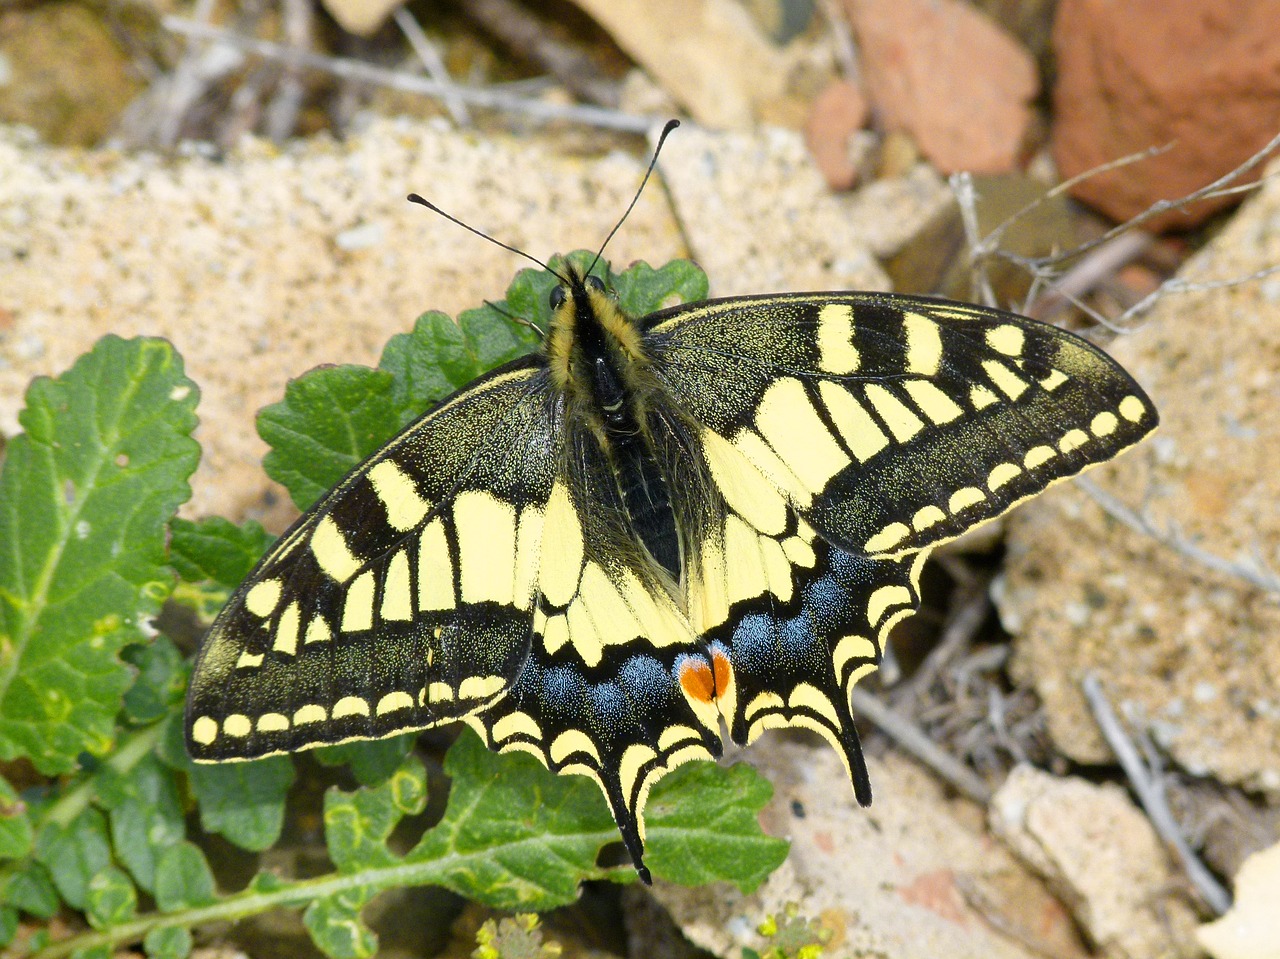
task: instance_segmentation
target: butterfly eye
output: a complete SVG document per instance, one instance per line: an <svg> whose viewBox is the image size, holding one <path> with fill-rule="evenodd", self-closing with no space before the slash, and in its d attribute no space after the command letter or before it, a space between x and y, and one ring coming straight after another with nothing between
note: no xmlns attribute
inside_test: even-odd
<svg viewBox="0 0 1280 959"><path fill-rule="evenodd" d="M593 275L588 275L585 280L585 284L588 288L601 293L605 292L605 285L603 281L600 277Z"/></svg>
<svg viewBox="0 0 1280 959"><path fill-rule="evenodd" d="M549 295L549 304L552 311L556 311L564 304L566 297L565 289L561 286L556 286L551 291Z"/></svg>

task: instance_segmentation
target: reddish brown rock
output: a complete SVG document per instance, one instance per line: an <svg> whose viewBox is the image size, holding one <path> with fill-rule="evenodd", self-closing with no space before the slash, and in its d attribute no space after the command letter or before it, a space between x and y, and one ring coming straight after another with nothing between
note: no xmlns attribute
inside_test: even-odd
<svg viewBox="0 0 1280 959"><path fill-rule="evenodd" d="M1250 156L1280 131L1280 7L1275 0L1185 0L1173 5L1164 0L1061 0L1053 32L1059 75L1054 92L1056 119L1052 135L1053 151L1062 176L1069 177L1151 147L1172 146L1160 155L1086 179L1073 190L1074 195L1119 221L1130 218L1160 199L1177 199L1219 178ZM1157 230L1191 226L1237 198L1225 197L1161 216L1153 225Z"/></svg>
<svg viewBox="0 0 1280 959"><path fill-rule="evenodd" d="M1033 63L1027 52L992 20L960 0L844 0L859 43L867 90L887 129L909 131L925 156L944 173L966 170L983 173L1002 173L1016 167L1032 117L1028 104L1038 91L1038 83Z"/></svg>
<svg viewBox="0 0 1280 959"><path fill-rule="evenodd" d="M813 100L805 128L805 142L825 180L833 190L849 190L858 179L859 169L850 151L850 137L866 124L871 109L858 85L845 81L835 81L828 86Z"/></svg>

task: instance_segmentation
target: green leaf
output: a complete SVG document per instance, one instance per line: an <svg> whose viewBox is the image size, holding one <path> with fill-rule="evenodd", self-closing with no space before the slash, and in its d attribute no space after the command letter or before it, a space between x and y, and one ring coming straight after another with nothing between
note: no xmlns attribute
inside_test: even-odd
<svg viewBox="0 0 1280 959"><path fill-rule="evenodd" d="M327 766L349 764L352 773L361 785L372 786L383 782L398 768L412 747L417 733L408 733L381 740L363 741L354 741L316 749L313 754L320 763Z"/></svg>
<svg viewBox="0 0 1280 959"><path fill-rule="evenodd" d="M34 840L34 830L28 808L5 778L0 777L0 859L17 859L29 854Z"/></svg>
<svg viewBox="0 0 1280 959"><path fill-rule="evenodd" d="M333 959L367 959L377 952L378 938L363 922L360 912L370 896L369 890L360 887L340 894L319 899L310 904L303 914L304 923L316 946Z"/></svg>
<svg viewBox="0 0 1280 959"><path fill-rule="evenodd" d="M419 317L412 332L393 336L388 342L379 361L379 368L394 376L392 402L400 416L402 428L435 403L473 379L480 371L473 352L469 347L458 324L443 312L431 311Z"/></svg>
<svg viewBox="0 0 1280 959"><path fill-rule="evenodd" d="M158 859L154 895L157 905L162 912L170 912L211 904L215 899L215 889L213 877L203 852L191 842L183 841L162 851Z"/></svg>
<svg viewBox="0 0 1280 959"><path fill-rule="evenodd" d="M8 946L12 941L17 931L19 920L19 915L16 909L6 906L0 906L0 947Z"/></svg>
<svg viewBox="0 0 1280 959"><path fill-rule="evenodd" d="M615 279L614 284L620 308L629 315L638 318L670 305L702 301L707 298L709 287L706 275L695 263L676 259L655 270L642 260L634 264Z"/></svg>
<svg viewBox="0 0 1280 959"><path fill-rule="evenodd" d="M268 475L286 487L298 508L305 510L397 431L400 422L391 404L392 376L386 372L352 365L316 369L288 383L284 400L261 410L257 422L259 435L272 447L263 464Z"/></svg>
<svg viewBox="0 0 1280 959"><path fill-rule="evenodd" d="M274 539L258 522L250 520L239 526L221 517L213 516L194 522L180 518L174 519L171 524L170 556L172 565L183 580L190 583L213 582L231 591L246 577Z"/></svg>
<svg viewBox="0 0 1280 959"><path fill-rule="evenodd" d="M89 882L99 872L110 864L111 855L106 822L101 812L92 806L82 812L69 824L64 826L48 821L38 833L35 845L36 859L47 868L59 893L66 902L82 911L86 906Z"/></svg>
<svg viewBox="0 0 1280 959"><path fill-rule="evenodd" d="M122 651L121 658L137 669L133 684L124 697L124 713L133 724L146 725L159 721L179 707L183 700L187 684L187 669L182 654L168 637L159 634L149 644L128 646Z"/></svg>
<svg viewBox="0 0 1280 959"><path fill-rule="evenodd" d="M49 873L40 863L29 860L9 866L0 889L0 902L43 919L50 918L59 908L60 900Z"/></svg>
<svg viewBox="0 0 1280 959"><path fill-rule="evenodd" d="M191 931L185 927L152 928L143 939L143 947L146 954L151 959L184 959L191 954L193 943Z"/></svg>
<svg viewBox="0 0 1280 959"><path fill-rule="evenodd" d="M283 823L286 793L296 777L291 757L282 755L257 760L216 765L190 764L188 771L200 807L201 825L206 831L220 834L239 847L251 851L260 851L271 847L279 837Z"/></svg>
<svg viewBox="0 0 1280 959"><path fill-rule="evenodd" d="M112 840L117 856L141 887L149 892L154 891L157 862L160 852L183 840L186 830L180 799L171 773L152 755L140 760L127 775L105 769L99 776L98 794L101 803L108 808Z"/></svg>
<svg viewBox="0 0 1280 959"><path fill-rule="evenodd" d="M122 924L134 918L137 913L137 892L132 881L124 871L113 865L98 872L89 882L86 909L86 915L92 927L100 929Z"/></svg>
<svg viewBox="0 0 1280 959"><path fill-rule="evenodd" d="M754 889L787 857L788 843L762 833L758 816L773 794L772 784L744 762L725 768L710 762L691 762L677 768L654 785L646 806L646 861L654 875L691 887L720 880L731 881L745 893Z"/></svg>
<svg viewBox="0 0 1280 959"><path fill-rule="evenodd" d="M183 374L181 359L165 340L106 337L58 379L39 378L30 385L20 420L25 432L9 443L0 481L0 661L0 759L28 756L42 774L72 771L81 752L104 756L113 744L120 698L131 683L130 671L117 657L122 646L146 640L146 626L172 588L172 572L165 564L166 523L191 493L187 481L197 462L200 448L189 436L195 425L196 386Z"/></svg>
<svg viewBox="0 0 1280 959"><path fill-rule="evenodd" d="M382 784L376 787L363 787L352 792L344 792L334 788L326 793L324 803L325 836L331 858L340 871L349 872L393 863L396 859L386 846L387 838L404 815L420 813L425 805L427 793L426 774L421 762L412 756Z"/></svg>
<svg viewBox="0 0 1280 959"><path fill-rule="evenodd" d="M111 946L104 944L75 949L71 954L71 959L111 959L112 955Z"/></svg>

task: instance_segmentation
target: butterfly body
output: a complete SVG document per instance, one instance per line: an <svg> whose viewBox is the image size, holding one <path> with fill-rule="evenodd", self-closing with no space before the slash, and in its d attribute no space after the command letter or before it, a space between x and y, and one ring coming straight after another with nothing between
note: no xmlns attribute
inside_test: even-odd
<svg viewBox="0 0 1280 959"><path fill-rule="evenodd" d="M691 303L631 318L590 271L567 268L551 297L552 319L541 350L494 371L443 401L359 467L281 538L219 616L201 652L187 702L187 748L198 762L241 759L464 720L495 750L526 750L555 771L588 775L600 785L643 878L643 808L651 784L679 763L721 755L721 724L744 745L770 727L803 726L822 733L842 755L858 801L870 802L870 786L849 707L849 691L876 666L888 630L917 607L919 571L930 549L1057 481L1115 455L1155 428L1155 409L1129 376L1099 350L1065 332L1004 312L889 294L788 294Z"/></svg>

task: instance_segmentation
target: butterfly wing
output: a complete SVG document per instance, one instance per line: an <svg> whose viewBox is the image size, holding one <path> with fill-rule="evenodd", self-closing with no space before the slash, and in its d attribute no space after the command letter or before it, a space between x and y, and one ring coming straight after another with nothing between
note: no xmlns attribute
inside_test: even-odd
<svg viewBox="0 0 1280 959"><path fill-rule="evenodd" d="M437 406L355 471L281 537L221 612L202 646L187 698L186 732L189 754L198 761L244 759L352 739L380 738L449 721L487 707L507 692L530 653L542 523L559 463L559 428L543 370L523 359L480 380Z"/></svg>

